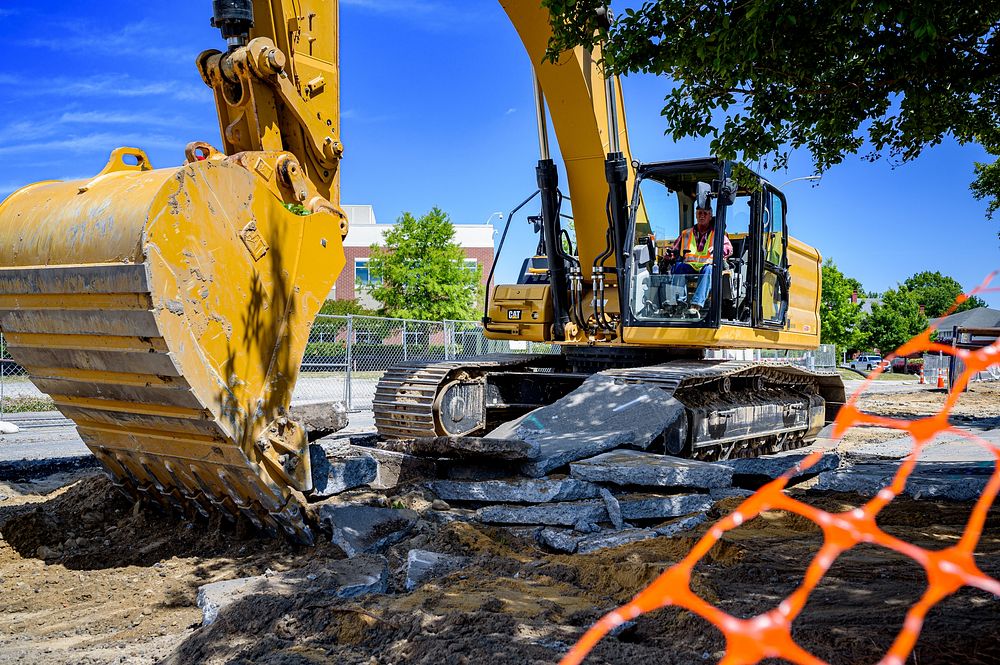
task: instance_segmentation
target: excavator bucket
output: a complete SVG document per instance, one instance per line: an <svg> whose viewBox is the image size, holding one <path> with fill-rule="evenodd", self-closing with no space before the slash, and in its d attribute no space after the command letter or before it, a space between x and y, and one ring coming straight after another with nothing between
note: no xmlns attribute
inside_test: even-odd
<svg viewBox="0 0 1000 665"><path fill-rule="evenodd" d="M25 367L35 385L53 399L59 411L74 421L83 440L118 482L136 494L147 494L170 508L207 513L216 508L308 543L313 538L301 515L297 493L312 489L306 433L286 415L312 321L345 262L341 241L347 225L334 209L299 215L282 202L280 178L288 175L288 153L243 153L230 157L211 151L189 152L188 162L178 168L152 169L141 150L117 149L106 168L90 181L35 183L14 193L0 205L0 325L14 359Z"/></svg>

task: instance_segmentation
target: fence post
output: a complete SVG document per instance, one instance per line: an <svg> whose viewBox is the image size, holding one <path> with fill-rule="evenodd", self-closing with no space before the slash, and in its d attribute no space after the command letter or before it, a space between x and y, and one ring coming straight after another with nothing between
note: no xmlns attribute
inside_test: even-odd
<svg viewBox="0 0 1000 665"><path fill-rule="evenodd" d="M402 340L403 360L405 363L408 359L407 336L407 332L406 319L402 319Z"/></svg>
<svg viewBox="0 0 1000 665"><path fill-rule="evenodd" d="M352 354L353 336L353 315L347 314L347 337L345 347L345 359L346 363L345 374L345 397L346 407L349 412L352 408L351 382L353 365Z"/></svg>
<svg viewBox="0 0 1000 665"><path fill-rule="evenodd" d="M454 342L455 333L454 328L454 323L444 320L443 325L444 339L443 339L445 354L445 360L447 361L452 359L452 346Z"/></svg>

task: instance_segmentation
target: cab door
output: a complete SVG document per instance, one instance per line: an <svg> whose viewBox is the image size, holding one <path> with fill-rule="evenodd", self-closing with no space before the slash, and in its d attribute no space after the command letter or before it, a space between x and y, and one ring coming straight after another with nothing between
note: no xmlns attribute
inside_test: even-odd
<svg viewBox="0 0 1000 665"><path fill-rule="evenodd" d="M757 324L766 327L784 328L787 322L790 287L790 276L788 266L787 245L786 202L782 193L766 184L759 194L760 217L758 223L759 232L757 245L759 249L758 292L756 315Z"/></svg>

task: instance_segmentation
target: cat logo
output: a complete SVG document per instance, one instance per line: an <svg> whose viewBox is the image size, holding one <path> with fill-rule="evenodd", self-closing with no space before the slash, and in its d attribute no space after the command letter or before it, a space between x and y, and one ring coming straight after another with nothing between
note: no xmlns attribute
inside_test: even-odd
<svg viewBox="0 0 1000 665"><path fill-rule="evenodd" d="M521 320L522 316L522 310L516 309L511 309L507 311L507 316L508 320Z"/></svg>

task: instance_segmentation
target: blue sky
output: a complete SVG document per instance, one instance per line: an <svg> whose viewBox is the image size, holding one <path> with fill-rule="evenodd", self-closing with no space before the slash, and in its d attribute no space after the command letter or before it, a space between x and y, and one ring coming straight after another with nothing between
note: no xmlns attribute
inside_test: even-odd
<svg viewBox="0 0 1000 665"><path fill-rule="evenodd" d="M343 203L372 203L380 221L391 221L404 211L422 212L437 204L459 223L483 223L495 211L507 211L533 191L537 149L528 58L499 4L488 0L341 0L342 136L346 151L343 168ZM111 149L125 144L145 149L155 166L174 166L183 160L183 146L194 139L220 144L212 97L195 70L194 58L204 48L221 48L219 34L209 26L210 0L138 3L121 0L70 4L51 0L5 0L0 11L0 38L7 45L8 63L0 71L0 197L29 181L88 177L100 171ZM885 290L919 270L941 270L971 288L1000 263L999 223L985 220L985 205L971 198L972 162L986 158L981 148L944 142L908 165L870 164L855 156L827 173L818 187L801 181L788 186L790 232L816 247L871 290ZM639 75L623 82L634 155L645 162L704 155L708 150L704 141L674 142L664 135L660 108L669 80ZM509 281L536 242L522 218L516 220L497 275ZM768 174L775 183L811 173L807 154L794 157L788 173ZM1000 308L1000 294L990 294L986 300Z"/></svg>

